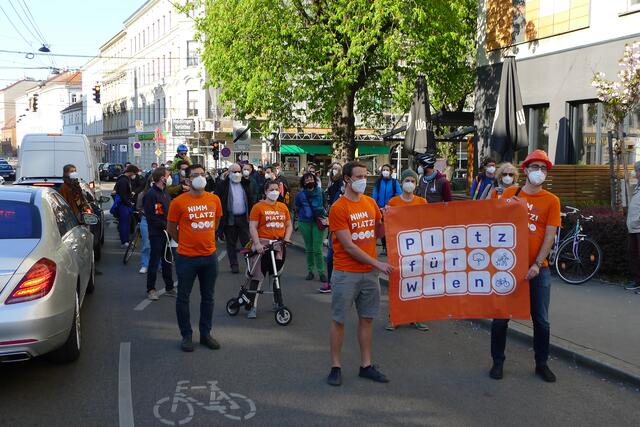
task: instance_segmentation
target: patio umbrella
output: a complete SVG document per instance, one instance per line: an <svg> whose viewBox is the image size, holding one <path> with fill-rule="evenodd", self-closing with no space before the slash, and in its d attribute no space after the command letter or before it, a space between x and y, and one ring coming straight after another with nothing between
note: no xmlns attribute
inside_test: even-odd
<svg viewBox="0 0 640 427"><path fill-rule="evenodd" d="M416 91L413 97L409 115L404 145L406 150L411 153L421 153L430 150L435 151L436 148L431 115L427 83L426 79L424 75L418 75Z"/></svg>
<svg viewBox="0 0 640 427"><path fill-rule="evenodd" d="M492 131L490 139L490 145L491 149L500 155L502 161L512 161L514 152L522 148L528 147L528 140L526 122L519 85L517 74L516 62L514 57L506 57L503 64L501 79Z"/></svg>

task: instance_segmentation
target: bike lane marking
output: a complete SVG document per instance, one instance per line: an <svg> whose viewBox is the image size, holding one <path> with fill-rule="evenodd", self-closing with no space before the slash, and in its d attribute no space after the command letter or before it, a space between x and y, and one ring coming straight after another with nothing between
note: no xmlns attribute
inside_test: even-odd
<svg viewBox="0 0 640 427"><path fill-rule="evenodd" d="M131 343L127 342L120 343L118 377L118 398L119 420L119 427L134 427L133 409L132 400L131 383L130 360Z"/></svg>
<svg viewBox="0 0 640 427"><path fill-rule="evenodd" d="M142 311L147 307L153 302L147 298L145 298L145 299L135 306L133 310L136 311ZM222 261L228 253L226 251L222 251L219 257L218 258L218 262ZM161 290L157 291L158 296L161 296L165 294L165 289L159 289ZM175 281L174 284L175 286Z"/></svg>

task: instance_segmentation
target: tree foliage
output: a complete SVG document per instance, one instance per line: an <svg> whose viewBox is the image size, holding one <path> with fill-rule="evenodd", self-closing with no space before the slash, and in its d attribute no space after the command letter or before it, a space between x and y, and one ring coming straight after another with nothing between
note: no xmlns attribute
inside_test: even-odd
<svg viewBox="0 0 640 427"><path fill-rule="evenodd" d="M429 83L432 104L436 109L461 110L475 83L476 0L190 0L184 8L203 11L196 18L199 38L203 44L202 56L210 84L222 88L222 100L233 102L238 117L267 117L269 122L292 126L301 126L310 123L331 126L334 139L334 157L343 160L352 159L355 149L353 141L356 114L366 125L374 126L380 123L383 111L407 112L418 72L425 73Z"/></svg>

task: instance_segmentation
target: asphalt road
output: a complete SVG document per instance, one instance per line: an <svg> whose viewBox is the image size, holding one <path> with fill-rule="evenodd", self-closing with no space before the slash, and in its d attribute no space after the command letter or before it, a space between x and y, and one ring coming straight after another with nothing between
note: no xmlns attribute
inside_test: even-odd
<svg viewBox="0 0 640 427"><path fill-rule="evenodd" d="M343 359L343 387L333 388L324 383L329 368L328 339L330 296L315 293L318 282L305 282L304 254L295 248L289 251L283 284L285 301L294 314L292 323L285 327L277 326L265 297L256 320L228 316L223 308L227 300L236 294L243 276L230 274L227 258L223 259L215 293L214 332L223 348L215 352L197 345L195 353L181 353L173 299L165 296L141 309L145 296L145 277L139 274L137 257L124 267L113 224L109 226L95 293L87 298L82 310L84 348L80 360L70 365L55 365L45 360L0 366L0 426L86 426L237 425L240 419L250 425L435 425L439 426L484 425L519 426L559 425L636 426L640 417L640 391L616 384L559 359L550 362L559 379L556 384L546 384L533 375L533 354L530 346L510 341L504 381L490 380L487 374L490 365L488 332L466 321L431 322L431 332L420 332L407 326L392 332L384 331L385 315L375 323L374 349L375 361L390 378L390 384L375 384L357 377L358 350L355 338L355 313L349 319ZM193 293L192 322L197 321L198 292ZM185 387L178 396L172 409L176 386ZM209 392L210 380L222 391Z"/></svg>

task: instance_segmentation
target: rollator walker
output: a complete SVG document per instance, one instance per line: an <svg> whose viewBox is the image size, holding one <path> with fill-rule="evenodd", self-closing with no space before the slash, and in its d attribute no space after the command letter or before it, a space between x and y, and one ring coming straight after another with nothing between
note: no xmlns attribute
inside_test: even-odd
<svg viewBox="0 0 640 427"><path fill-rule="evenodd" d="M275 320L279 325L284 326L288 325L292 319L292 313L284 304L279 280L282 270L278 271L276 263L276 253L275 249L280 245L286 245L286 242L282 240L269 240L267 245L264 246L264 251L261 255L250 249L246 249L239 252L244 256L247 265L246 280L241 286L240 291L238 296L229 300L226 305L226 311L231 316L236 316L243 306L248 312L254 305L257 309L258 297L262 294L273 294ZM265 279L268 272L273 284L273 291L266 291L262 290L262 284L264 280L260 281L256 291L250 289L251 282L254 278L256 271L261 268L262 256L270 256L272 275L269 271L263 275ZM255 293L255 298L252 305L250 296Z"/></svg>

